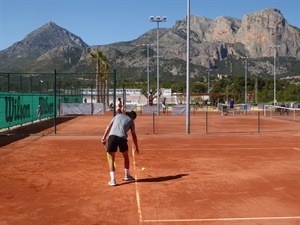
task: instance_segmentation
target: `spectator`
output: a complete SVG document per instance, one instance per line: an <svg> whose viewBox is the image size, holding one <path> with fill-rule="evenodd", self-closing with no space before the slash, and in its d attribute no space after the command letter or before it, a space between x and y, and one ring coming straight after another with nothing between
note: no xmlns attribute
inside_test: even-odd
<svg viewBox="0 0 300 225"><path fill-rule="evenodd" d="M110 106L110 111L113 111L114 107L114 103L110 103L109 108Z"/></svg>
<svg viewBox="0 0 300 225"><path fill-rule="evenodd" d="M234 100L232 97L229 101L229 106L230 112L232 112L234 116Z"/></svg>
<svg viewBox="0 0 300 225"><path fill-rule="evenodd" d="M166 111L166 98L164 98L162 102L163 113L167 112Z"/></svg>
<svg viewBox="0 0 300 225"><path fill-rule="evenodd" d="M37 109L37 113L39 120L41 120L42 112L42 110L41 105L38 105Z"/></svg>
<svg viewBox="0 0 300 225"><path fill-rule="evenodd" d="M122 112L123 106L121 98L118 98L117 105L117 112L118 114L122 114Z"/></svg>

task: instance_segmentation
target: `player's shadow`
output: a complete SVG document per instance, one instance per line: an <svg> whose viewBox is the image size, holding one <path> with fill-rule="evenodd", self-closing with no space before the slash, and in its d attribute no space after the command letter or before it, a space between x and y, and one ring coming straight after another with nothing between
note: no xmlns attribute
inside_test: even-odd
<svg viewBox="0 0 300 225"><path fill-rule="evenodd" d="M178 174L176 175L163 176L159 177L152 177L139 179L138 178L136 182L161 182L177 179L181 178L185 176L187 176L190 174Z"/></svg>
<svg viewBox="0 0 300 225"><path fill-rule="evenodd" d="M171 180L173 180L181 178L185 176L187 176L190 174L176 174L178 175L169 176L153 177L139 179L130 181L126 181L123 183L117 184L117 186L128 184L136 182L163 182Z"/></svg>

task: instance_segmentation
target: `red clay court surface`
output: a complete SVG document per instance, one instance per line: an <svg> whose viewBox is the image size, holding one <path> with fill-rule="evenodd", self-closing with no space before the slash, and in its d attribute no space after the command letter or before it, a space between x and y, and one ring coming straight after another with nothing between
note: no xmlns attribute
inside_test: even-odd
<svg viewBox="0 0 300 225"><path fill-rule="evenodd" d="M0 152L0 225L157 225L300 225L300 135L299 122L285 121L274 119L261 118L259 134L256 116L231 116L209 115L207 135L204 115L191 116L191 134L186 134L185 116L162 115L155 120L155 134L153 134L153 116L137 116L136 126L140 147L140 154L131 155L131 172L138 180L131 182L122 181L124 173L121 153L117 153L116 177L118 185L114 187L108 186L109 176L106 154L100 142L104 130L112 115L78 117L57 125L57 135L53 135L53 128L46 128L35 135L31 135L1 147ZM37 124L32 127L25 127L23 131L17 131L35 133ZM0 141L4 143L10 137L2 136ZM129 147L133 143L129 134Z"/></svg>

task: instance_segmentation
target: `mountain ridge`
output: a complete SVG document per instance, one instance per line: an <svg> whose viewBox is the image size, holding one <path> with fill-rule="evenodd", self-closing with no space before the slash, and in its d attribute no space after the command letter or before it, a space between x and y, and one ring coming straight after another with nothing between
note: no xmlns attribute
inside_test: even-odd
<svg viewBox="0 0 300 225"><path fill-rule="evenodd" d="M191 15L190 51L193 68L191 72L193 77L208 68L214 69L219 68L221 63L230 59L238 60L245 56L256 59L273 57L269 45L281 45L276 56L291 58L296 61L300 61L300 28L290 26L278 9L271 8L245 15L242 20L227 16L220 16L213 20L201 16ZM154 44L151 48L151 57L156 54L156 29L151 30L130 41L113 43L105 45L97 45L89 46L79 37L50 21L41 27L28 34L25 38L0 52L0 72L13 71L23 72L34 71L42 72L54 68L66 72L74 72L79 70L94 71L94 64L89 58L89 53L99 49L106 55L112 68L117 68L121 71L133 71L126 76L140 76L146 65L146 48L141 44ZM183 74L185 69L183 65L186 59L186 19L177 20L172 28L160 28L160 49L162 73L171 76ZM258 75L266 72L271 73L271 62L267 63L260 71L252 70L253 75ZM154 62L150 66L154 68ZM288 68L282 68L282 72Z"/></svg>

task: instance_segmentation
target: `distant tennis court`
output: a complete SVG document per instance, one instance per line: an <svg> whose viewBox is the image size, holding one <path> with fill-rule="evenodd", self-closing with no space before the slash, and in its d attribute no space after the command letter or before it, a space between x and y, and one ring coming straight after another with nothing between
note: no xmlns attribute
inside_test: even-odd
<svg viewBox="0 0 300 225"><path fill-rule="evenodd" d="M216 225L291 225L300 224L300 197L299 193L300 177L300 128L298 122L265 117L257 114L247 115L222 116L217 113L198 112L191 116L191 134L186 134L186 116L162 115L156 118L151 115L137 115L136 126L140 147L140 154L131 155L131 172L138 180L131 182L122 181L124 173L121 153L117 153L116 187L107 186L109 175L106 155L100 141L105 128L113 115L83 116L66 119L57 125L57 135L53 134L53 127L46 121L16 130L9 136L1 136L2 147L0 149L0 224L19 225L30 225L34 224L51 225L55 224L64 225L138 225L142 224L169 225L195 224ZM130 147L133 142L129 139Z"/></svg>

